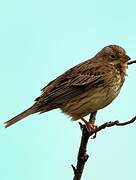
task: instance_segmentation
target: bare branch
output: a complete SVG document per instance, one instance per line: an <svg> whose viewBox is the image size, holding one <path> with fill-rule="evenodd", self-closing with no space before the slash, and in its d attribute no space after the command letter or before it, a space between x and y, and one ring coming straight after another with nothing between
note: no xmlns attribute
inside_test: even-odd
<svg viewBox="0 0 136 180"><path fill-rule="evenodd" d="M74 172L74 175L76 175L76 167L75 169L74 165L71 165Z"/></svg>
<svg viewBox="0 0 136 180"><path fill-rule="evenodd" d="M82 175L85 163L89 157L86 153L87 149L86 151L87 147L87 144L90 136L88 131L87 130L86 126L84 125L82 125L82 135L81 142L78 154L77 163L76 169L72 164L72 167L74 167L74 176L73 180L80 180Z"/></svg>
<svg viewBox="0 0 136 180"><path fill-rule="evenodd" d="M130 61L129 60L128 65L134 64L132 63L136 63L136 60L132 60L134 61Z"/></svg>
<svg viewBox="0 0 136 180"><path fill-rule="evenodd" d="M90 132L90 136L91 136L95 133L97 133L97 132L102 130L103 129L108 128L106 127L111 127L116 125L117 126L124 126L135 122L136 120L136 116L131 119L131 120L121 123L117 120L112 122L110 121L103 124L98 127Z"/></svg>
<svg viewBox="0 0 136 180"><path fill-rule="evenodd" d="M89 155L87 153L87 144L90 137L95 134L95 136L93 138L97 137L96 136L96 132L97 133L102 130L109 127L116 126L124 126L135 122L136 120L136 116L132 118L132 119L122 123L121 124L118 120L114 121L110 121L103 124L99 126L95 129L90 132L88 132L88 131L85 125L84 125L80 123L80 127L82 131L82 134L81 141L78 154L77 163L76 167L75 168L72 164L72 167L74 172L74 176L73 180L81 180L81 178L84 168L85 164L89 157Z"/></svg>

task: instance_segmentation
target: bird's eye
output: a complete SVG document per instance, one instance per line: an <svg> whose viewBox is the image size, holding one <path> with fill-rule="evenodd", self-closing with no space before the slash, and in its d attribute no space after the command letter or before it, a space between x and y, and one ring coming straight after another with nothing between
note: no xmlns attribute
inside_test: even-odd
<svg viewBox="0 0 136 180"><path fill-rule="evenodd" d="M113 59L117 58L116 57L116 56L112 54L112 55L109 56Z"/></svg>

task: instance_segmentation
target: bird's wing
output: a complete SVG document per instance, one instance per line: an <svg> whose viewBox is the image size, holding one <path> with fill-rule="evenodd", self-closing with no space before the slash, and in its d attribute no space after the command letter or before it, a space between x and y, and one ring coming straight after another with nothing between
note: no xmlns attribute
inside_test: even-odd
<svg viewBox="0 0 136 180"><path fill-rule="evenodd" d="M92 65L90 62L87 66L87 64L82 64L68 71L61 76L56 79L49 84L48 85L48 86L44 88L43 94L38 98L45 102L45 104L47 103L56 104L60 104L64 103L81 94L86 91L87 88L91 88L100 86L100 85L104 84L104 80L107 74L107 70L106 72L104 68L101 67L105 66L99 63L96 63Z"/></svg>

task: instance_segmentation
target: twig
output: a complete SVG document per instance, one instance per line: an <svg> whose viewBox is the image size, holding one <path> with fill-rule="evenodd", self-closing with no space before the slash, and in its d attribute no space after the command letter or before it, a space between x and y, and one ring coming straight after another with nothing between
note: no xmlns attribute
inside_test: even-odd
<svg viewBox="0 0 136 180"><path fill-rule="evenodd" d="M128 65L130 65L134 63L136 63L136 60L132 60L134 61L128 61Z"/></svg>
<svg viewBox="0 0 136 180"><path fill-rule="evenodd" d="M90 132L90 136L94 135L93 134L98 132L102 130L103 129L108 128L106 127L111 127L116 125L117 126L124 126L135 122L136 120L136 116L131 119L131 120L121 123L117 120L112 122L110 121L103 124L98 127Z"/></svg>
<svg viewBox="0 0 136 180"><path fill-rule="evenodd" d="M80 146L78 154L77 163L76 167L75 168L72 164L72 167L74 172L74 176L73 180L81 180L81 178L84 168L85 164L89 157L89 155L87 153L87 145L89 138L90 137L95 134L102 130L103 129L114 126L124 126L135 122L136 120L136 116L131 119L131 120L121 123L118 120L114 121L110 121L103 124L99 126L95 129L90 132L88 132L88 131L85 125L84 125L80 123L80 127L82 131L82 134Z"/></svg>

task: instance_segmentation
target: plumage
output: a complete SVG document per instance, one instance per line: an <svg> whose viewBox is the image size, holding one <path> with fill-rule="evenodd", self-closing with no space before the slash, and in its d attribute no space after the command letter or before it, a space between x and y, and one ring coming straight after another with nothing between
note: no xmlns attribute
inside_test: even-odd
<svg viewBox="0 0 136 180"><path fill-rule="evenodd" d="M106 106L112 102L116 97L119 93L125 79L125 75L127 67L127 63L130 58L126 54L125 50L119 46L115 45L111 45L104 48L97 54L93 58L86 61L74 67L67 71L63 74L52 81L46 86L42 90L42 95L34 100L35 102L32 107L25 111L25 115L23 114L22 118L28 115L39 112L41 113L58 108L60 108L63 112L72 117L73 120L77 120ZM21 114L4 123L6 128L18 121L21 120Z"/></svg>

